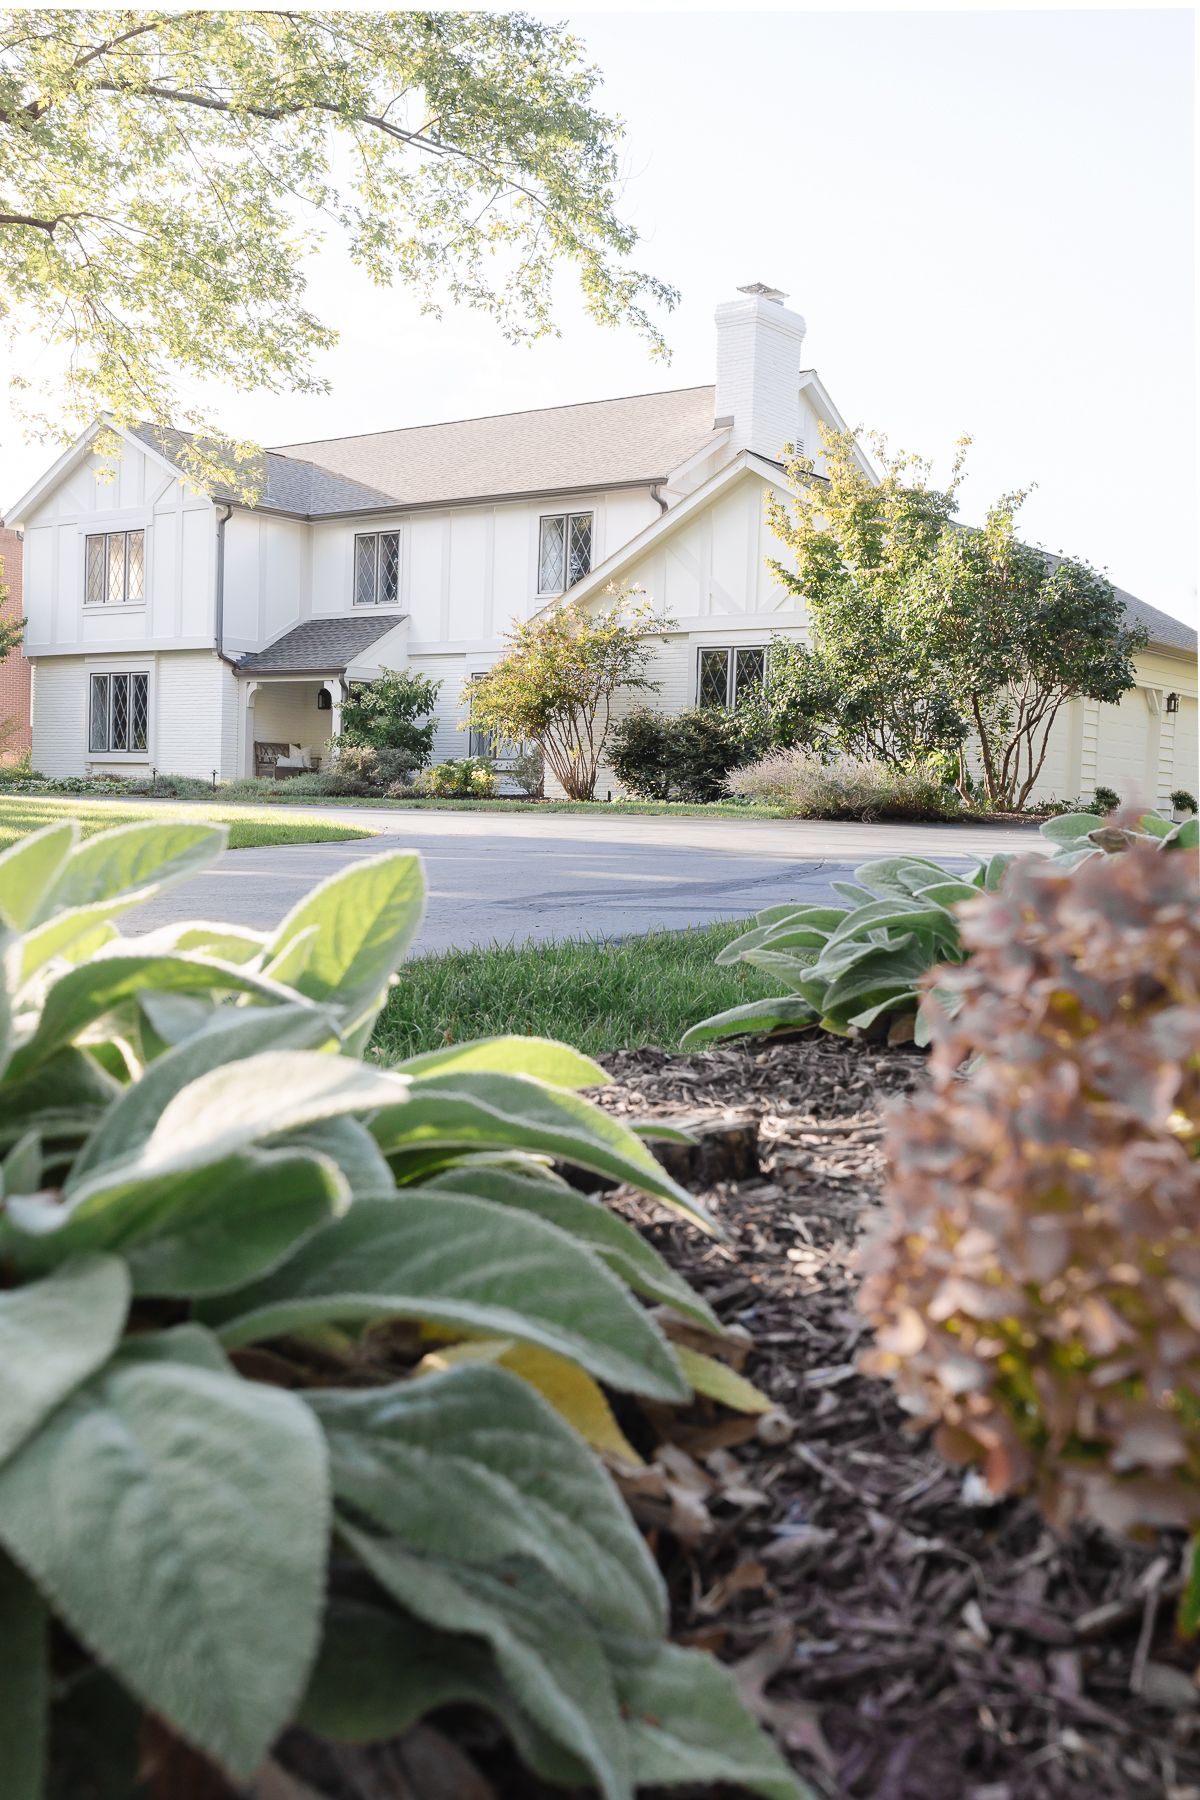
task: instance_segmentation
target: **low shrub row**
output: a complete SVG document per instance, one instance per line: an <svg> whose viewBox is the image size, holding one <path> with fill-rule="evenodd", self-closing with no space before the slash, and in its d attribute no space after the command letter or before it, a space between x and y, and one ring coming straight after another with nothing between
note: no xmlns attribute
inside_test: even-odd
<svg viewBox="0 0 1200 1800"><path fill-rule="evenodd" d="M796 748L770 752L757 761L729 772L722 790L736 798L773 805L798 818L858 820L865 822L887 819L934 821L957 818L964 811L960 797L939 771L930 766L904 770L867 757L844 757L830 763L811 751Z"/></svg>

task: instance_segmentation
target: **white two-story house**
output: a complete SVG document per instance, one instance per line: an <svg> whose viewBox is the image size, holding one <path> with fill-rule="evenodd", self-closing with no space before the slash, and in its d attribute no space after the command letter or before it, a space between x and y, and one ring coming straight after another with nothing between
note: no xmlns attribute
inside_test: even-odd
<svg viewBox="0 0 1200 1800"><path fill-rule="evenodd" d="M761 681L765 646L773 633L805 633L804 608L772 578L766 560L780 549L764 522L767 491L787 491L780 458L787 442L819 452L819 424L844 425L817 372L803 367L804 320L759 283L717 308L714 385L281 446L265 454L265 481L254 506L224 492L198 493L180 473L181 438L146 427L127 432L114 475L104 478L94 427L48 469L6 518L24 533L26 653L33 666L33 766L49 775L148 770L222 778L267 771L282 747L319 751L336 732L347 684L404 666L441 680L437 758L465 755L460 689L503 651L505 632L567 592L599 603L610 583L642 588L673 627L655 651L659 707L732 704L744 683ZM1155 608L1123 596L1152 634L1134 689L1117 708L1079 701L1058 722L1040 791L1070 797L1101 782L1160 805L1176 785L1195 787L1196 755L1196 634Z"/></svg>

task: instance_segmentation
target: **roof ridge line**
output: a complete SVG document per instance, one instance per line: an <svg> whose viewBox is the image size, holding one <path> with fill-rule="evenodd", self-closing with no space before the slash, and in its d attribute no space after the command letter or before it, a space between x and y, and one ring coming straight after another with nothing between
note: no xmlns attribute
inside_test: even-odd
<svg viewBox="0 0 1200 1800"><path fill-rule="evenodd" d="M698 393L706 389L715 390L715 383L707 382L663 390L645 390L636 393L604 397L594 400L583 400L531 408L515 409L487 414L344 434L317 440L293 440L297 444L309 445L342 443L368 437L383 437L412 431L437 429L452 425L483 422L487 420L529 416L533 414L620 403L624 401L687 393ZM269 453L288 456L290 446L263 446ZM291 457L296 461L312 460L301 457Z"/></svg>

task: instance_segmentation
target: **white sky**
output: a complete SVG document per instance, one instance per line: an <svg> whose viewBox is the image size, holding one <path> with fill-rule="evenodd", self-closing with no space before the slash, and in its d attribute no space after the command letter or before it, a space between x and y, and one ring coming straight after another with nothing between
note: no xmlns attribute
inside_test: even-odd
<svg viewBox="0 0 1200 1800"><path fill-rule="evenodd" d="M704 13L574 13L569 21L606 74L602 104L627 120L625 213L644 235L637 260L682 290L682 308L666 322L674 361L654 363L632 331L605 332L585 319L564 279L558 340L512 348L483 317L463 313L427 320L401 293L373 291L331 247L312 270L312 300L342 336L322 367L335 386L327 399L222 394L214 410L229 429L275 443L711 381L714 365L713 306L757 279L782 287L808 323L804 362L817 367L846 418L945 463L961 431L976 438L963 515L977 518L993 494L1037 482L1023 515L1025 536L1104 566L1115 581L1180 618L1195 616L1196 522L1193 18L1185 11ZM52 453L20 444L0 417L0 499L10 504L44 468Z"/></svg>

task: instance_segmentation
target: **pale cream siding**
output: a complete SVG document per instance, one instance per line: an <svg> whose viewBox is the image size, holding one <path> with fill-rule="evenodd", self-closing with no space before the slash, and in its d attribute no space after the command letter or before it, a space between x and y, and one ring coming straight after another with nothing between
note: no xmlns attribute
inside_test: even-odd
<svg viewBox="0 0 1200 1800"><path fill-rule="evenodd" d="M83 658L48 658L36 660L32 667L32 762L35 769L47 776L79 775L84 771L87 755L87 676Z"/></svg>
<svg viewBox="0 0 1200 1800"><path fill-rule="evenodd" d="M324 745L329 736L332 714L318 709L318 696L322 684L315 680L310 682L298 681L262 682L255 691L252 706L247 710L255 741L293 743L324 753Z"/></svg>

